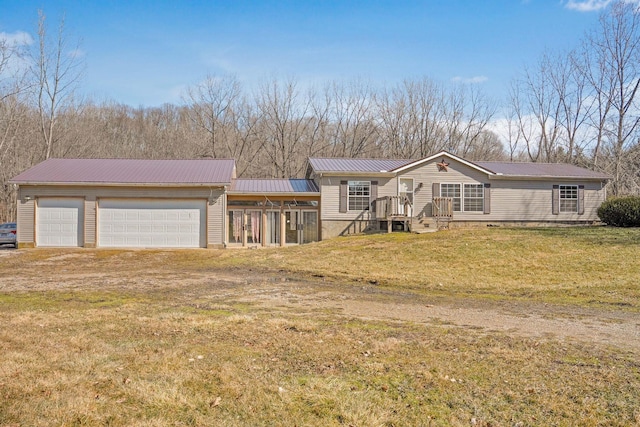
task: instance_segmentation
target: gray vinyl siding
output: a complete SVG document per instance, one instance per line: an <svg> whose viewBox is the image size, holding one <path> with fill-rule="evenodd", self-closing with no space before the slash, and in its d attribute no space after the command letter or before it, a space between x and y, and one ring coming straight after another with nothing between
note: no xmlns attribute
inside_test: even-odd
<svg viewBox="0 0 640 427"><path fill-rule="evenodd" d="M125 198L184 199L204 199L209 201L207 208L207 246L223 246L224 193L222 188L214 187L103 187L20 185L20 192L21 196L18 208L18 243L35 243L35 199L39 197L78 197L84 199L84 244L93 248L96 244L96 227L99 202L100 198ZM25 201L24 196L29 196L33 200Z"/></svg>
<svg viewBox="0 0 640 427"><path fill-rule="evenodd" d="M491 184L491 211L488 215L481 212L454 212L454 221L514 221L518 222L535 221L557 221L561 222L582 221L597 221L597 207L606 199L606 193L600 182L571 180L522 180L490 179L488 175L452 159L446 158L449 163L448 171L438 171L437 164L441 160L436 158L432 161L402 172L397 178L414 178L414 216L431 216L432 183L487 183ZM584 185L584 214L570 213L552 214L552 188L554 184ZM423 187L418 189L420 182Z"/></svg>
<svg viewBox="0 0 640 427"><path fill-rule="evenodd" d="M414 178L414 217L432 217L432 183L473 184L490 184L491 200L491 213L477 212L454 212L453 221L473 221L553 222L598 221L597 208L606 198L606 192L600 181L553 179L521 180L492 177L481 171L450 158L445 158L449 165L446 171L439 171L436 164L442 160L438 158L401 172L394 178L382 178L363 175L359 177L349 176L340 176L322 177L318 183L321 189L321 220L339 220L343 221L360 219L365 220L369 219L369 213L349 211L345 213L339 213L340 181L351 180L378 181L378 197L393 196L398 195L398 186L400 178ZM561 213L557 215L552 214L553 185L584 185L584 214L572 213Z"/></svg>
<svg viewBox="0 0 640 427"><path fill-rule="evenodd" d="M17 218L18 227L17 228L17 239L18 243L30 243L35 242L35 235L34 231L35 221L35 200L33 199L27 201L24 197L28 194L24 192L23 188L21 186L18 195Z"/></svg>
<svg viewBox="0 0 640 427"><path fill-rule="evenodd" d="M85 246L90 247L95 246L96 240L96 202L95 198L86 197L84 201L84 224L85 242Z"/></svg>
<svg viewBox="0 0 640 427"><path fill-rule="evenodd" d="M225 219L225 197L222 189L212 190L211 195L207 195L208 200L207 209L207 247L223 245L224 243Z"/></svg>
<svg viewBox="0 0 640 427"><path fill-rule="evenodd" d="M499 221L557 221L561 222L582 221L598 221L597 209L606 198L606 192L599 182L573 182L564 180L550 181L521 181L491 180L491 194L492 210L490 215L486 215L488 220ZM568 185L584 185L584 214L572 213L561 213L554 215L552 211L553 191L553 184Z"/></svg>
<svg viewBox="0 0 640 427"><path fill-rule="evenodd" d="M321 198L320 208L322 220L341 220L345 221L352 220L370 220L370 213L367 211L354 211L340 212L340 181L378 181L377 193L377 197L391 196L397 194L397 188L395 178L362 176L363 177L343 176L323 176L319 183Z"/></svg>

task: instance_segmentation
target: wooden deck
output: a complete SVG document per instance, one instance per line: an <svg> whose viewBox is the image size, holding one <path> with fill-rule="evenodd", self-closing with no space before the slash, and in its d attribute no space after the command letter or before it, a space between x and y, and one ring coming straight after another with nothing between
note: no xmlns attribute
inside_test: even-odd
<svg viewBox="0 0 640 427"><path fill-rule="evenodd" d="M409 231L436 230L444 228L448 228L453 216L453 204L451 198L443 197L437 197L432 199L432 216L416 216L414 213L414 208L410 201L405 196L388 196L375 199L375 218L379 224L382 222L387 222L387 232L392 232L394 224L401 224L404 231Z"/></svg>

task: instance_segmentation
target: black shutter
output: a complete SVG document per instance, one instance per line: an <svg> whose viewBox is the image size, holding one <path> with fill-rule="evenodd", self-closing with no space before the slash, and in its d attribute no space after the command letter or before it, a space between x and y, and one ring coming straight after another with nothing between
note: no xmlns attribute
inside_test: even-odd
<svg viewBox="0 0 640 427"><path fill-rule="evenodd" d="M490 214L491 212L491 184L489 183L485 183L484 186L484 208L483 213L486 214Z"/></svg>
<svg viewBox="0 0 640 427"><path fill-rule="evenodd" d="M555 215L559 215L559 185L553 185L552 190L552 214Z"/></svg>
<svg viewBox="0 0 640 427"><path fill-rule="evenodd" d="M583 215L585 211L584 206L584 185L579 185L578 188L578 215Z"/></svg>
<svg viewBox="0 0 640 427"><path fill-rule="evenodd" d="M339 192L340 190L339 199L339 212L344 213L348 212L347 211L348 201L348 182L346 181L341 181L340 183Z"/></svg>

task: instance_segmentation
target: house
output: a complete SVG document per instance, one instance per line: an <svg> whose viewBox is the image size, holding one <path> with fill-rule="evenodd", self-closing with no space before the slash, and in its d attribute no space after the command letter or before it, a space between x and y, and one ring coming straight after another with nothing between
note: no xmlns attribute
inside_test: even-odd
<svg viewBox="0 0 640 427"><path fill-rule="evenodd" d="M591 224L598 221L597 208L606 198L607 175L567 164L496 162L471 162L446 152L441 152L432 156L417 160L310 158L306 176L315 181L320 191L321 237L326 238L372 229L409 229L416 230L446 226L464 226L480 224L541 225L566 224Z"/></svg>
<svg viewBox="0 0 640 427"><path fill-rule="evenodd" d="M20 247L48 246L119 247L198 247L205 248L279 246L305 243L370 230L421 230L482 224L540 225L559 224L592 224L598 220L596 210L606 198L606 175L567 164L472 162L446 152L415 160L310 158L305 179L236 179L234 159L176 160L86 159L49 159L15 177L11 182L18 185L18 242Z"/></svg>

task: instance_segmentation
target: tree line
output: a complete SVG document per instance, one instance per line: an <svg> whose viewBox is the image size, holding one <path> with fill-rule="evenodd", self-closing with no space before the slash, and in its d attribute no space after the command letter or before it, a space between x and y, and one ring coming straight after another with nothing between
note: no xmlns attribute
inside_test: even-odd
<svg viewBox="0 0 640 427"><path fill-rule="evenodd" d="M416 159L444 150L471 160L504 160L572 163L611 174L611 194L640 194L639 109L637 91L640 81L640 16L635 6L621 1L610 6L601 16L597 27L584 36L583 43L570 52L545 52L538 63L524 70L511 84L510 99L500 105L486 97L477 85L443 84L428 78L408 79L392 86L378 87L363 79L328 82L320 86L304 86L295 79L270 78L249 91L234 75L210 75L185 91L182 103L137 108L111 101L97 102L77 97L84 64L73 53L77 48L66 35L63 20L51 35L44 14L40 12L36 41L30 45L0 39L0 221L14 219L16 190L7 180L29 167L50 157L171 159L176 158L236 158L238 177L303 177L307 157L380 157ZM494 122L501 123L505 133L499 135L492 131Z"/></svg>

